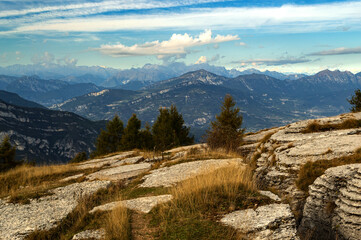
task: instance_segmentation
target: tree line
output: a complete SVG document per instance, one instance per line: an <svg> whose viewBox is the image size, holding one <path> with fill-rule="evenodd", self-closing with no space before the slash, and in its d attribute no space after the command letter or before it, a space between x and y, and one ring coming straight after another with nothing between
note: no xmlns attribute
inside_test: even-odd
<svg viewBox="0 0 361 240"><path fill-rule="evenodd" d="M194 137L190 135L190 128L185 126L182 115L178 112L176 107L172 105L169 109L160 107L158 116L152 127L147 123L145 124L145 128L141 130L141 122L134 113L129 119L125 128L124 127L123 123L117 115L110 121L106 124L106 129L101 131L96 141L96 150L90 155L93 157L118 151L122 151L135 149L152 150L163 152L164 151L179 146L193 144L194 142Z"/></svg>

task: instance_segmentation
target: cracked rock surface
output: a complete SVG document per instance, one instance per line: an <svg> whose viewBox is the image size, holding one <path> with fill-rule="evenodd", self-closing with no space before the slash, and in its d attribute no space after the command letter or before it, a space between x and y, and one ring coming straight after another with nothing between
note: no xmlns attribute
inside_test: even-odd
<svg viewBox="0 0 361 240"><path fill-rule="evenodd" d="M218 168L225 167L231 164L242 164L242 159L213 159L209 160L205 160L190 162L183 163L175 165L169 167L165 167L151 171L151 173L143 177L144 182L139 187L169 187L174 185L179 182L195 176L207 170L214 170Z"/></svg>
<svg viewBox="0 0 361 240"><path fill-rule="evenodd" d="M309 232L313 232L313 239L329 239L333 238L355 240L361 239L361 164L351 164L327 169L323 175L316 179L314 183L309 188L309 197L307 198L303 213L303 218L300 227L300 232L305 235Z"/></svg>

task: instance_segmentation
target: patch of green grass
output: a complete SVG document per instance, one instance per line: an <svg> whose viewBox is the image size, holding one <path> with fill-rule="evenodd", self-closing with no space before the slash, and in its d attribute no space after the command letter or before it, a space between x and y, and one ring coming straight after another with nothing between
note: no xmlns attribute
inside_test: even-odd
<svg viewBox="0 0 361 240"><path fill-rule="evenodd" d="M141 188L143 187L132 186L134 187L128 187L124 189L120 192L124 200L129 199L140 198L138 197L153 196L167 194L168 194L169 190L169 189L161 187Z"/></svg>
<svg viewBox="0 0 361 240"><path fill-rule="evenodd" d="M361 163L361 149L357 149L354 155L343 157L337 158L330 160L321 160L313 162L308 162L302 166L299 172L298 178L296 182L297 187L301 190L307 193L308 193L308 188L319 176L323 175L325 171L329 168L343 165L357 163Z"/></svg>

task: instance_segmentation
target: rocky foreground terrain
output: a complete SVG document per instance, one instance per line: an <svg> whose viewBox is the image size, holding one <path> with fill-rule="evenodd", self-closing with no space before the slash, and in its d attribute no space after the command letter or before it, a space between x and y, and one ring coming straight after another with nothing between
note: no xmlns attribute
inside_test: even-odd
<svg viewBox="0 0 361 240"><path fill-rule="evenodd" d="M74 174L60 180L63 186L49 190L49 194L30 200L25 204L10 202L10 196L0 200L0 239L24 239L35 231L44 230L50 231L60 225L75 211L80 199L100 191L111 193L116 183L122 183L121 188L126 189L130 187L146 193L129 195L121 200L109 200L95 205L86 213L89 218L98 218L102 212L110 211L120 204L141 216L148 216L156 206L172 202L176 196L172 196L172 191L165 191L184 181L205 173L233 165L244 167L250 165L254 171L253 179L259 188L258 193L268 200L264 204L237 210L237 206L229 209L222 215L212 219L218 223L235 229L243 239L347 239L354 240L361 239L361 163L346 164L329 168L308 187L309 191L300 190L296 183L302 166L309 161L331 160L345 156L352 156L361 146L361 128L353 128L318 132L302 133L313 120L306 120L275 129L270 129L247 135L244 139L244 145L240 147L243 157L226 155L222 158L207 153L206 146L200 144L170 150L165 161L159 156L150 156L144 153L134 151L118 153L113 155L73 165ZM106 239L106 233L104 229L90 224L73 233L68 239ZM361 120L361 113L351 113L328 118L318 119L317 124L337 124L349 119ZM154 235L150 234L147 227L143 226L132 235L133 239L155 239ZM197 158L190 158L194 152L201 153ZM136 223L138 218L132 218L132 224Z"/></svg>

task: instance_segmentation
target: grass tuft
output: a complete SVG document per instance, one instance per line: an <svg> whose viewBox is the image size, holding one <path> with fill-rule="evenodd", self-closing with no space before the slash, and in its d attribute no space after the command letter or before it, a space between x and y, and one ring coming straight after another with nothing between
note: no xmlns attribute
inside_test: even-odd
<svg viewBox="0 0 361 240"><path fill-rule="evenodd" d="M319 176L323 175L325 171L329 168L343 165L357 163L361 163L361 150L357 149L353 155L337 158L330 160L321 160L313 162L310 161L303 165L300 170L296 184L299 189L307 193L308 193L308 188Z"/></svg>
<svg viewBox="0 0 361 240"><path fill-rule="evenodd" d="M349 119L337 124L331 124L327 123L325 124L321 124L316 121L313 121L308 124L305 129L301 131L301 133L305 133L322 132L334 130L349 129L356 128L360 128L361 126L361 120L353 119Z"/></svg>
<svg viewBox="0 0 361 240"><path fill-rule="evenodd" d="M131 239L131 232L130 217L129 210L120 204L114 209L106 214L104 223L105 225L106 235L106 239L109 240L126 240Z"/></svg>

